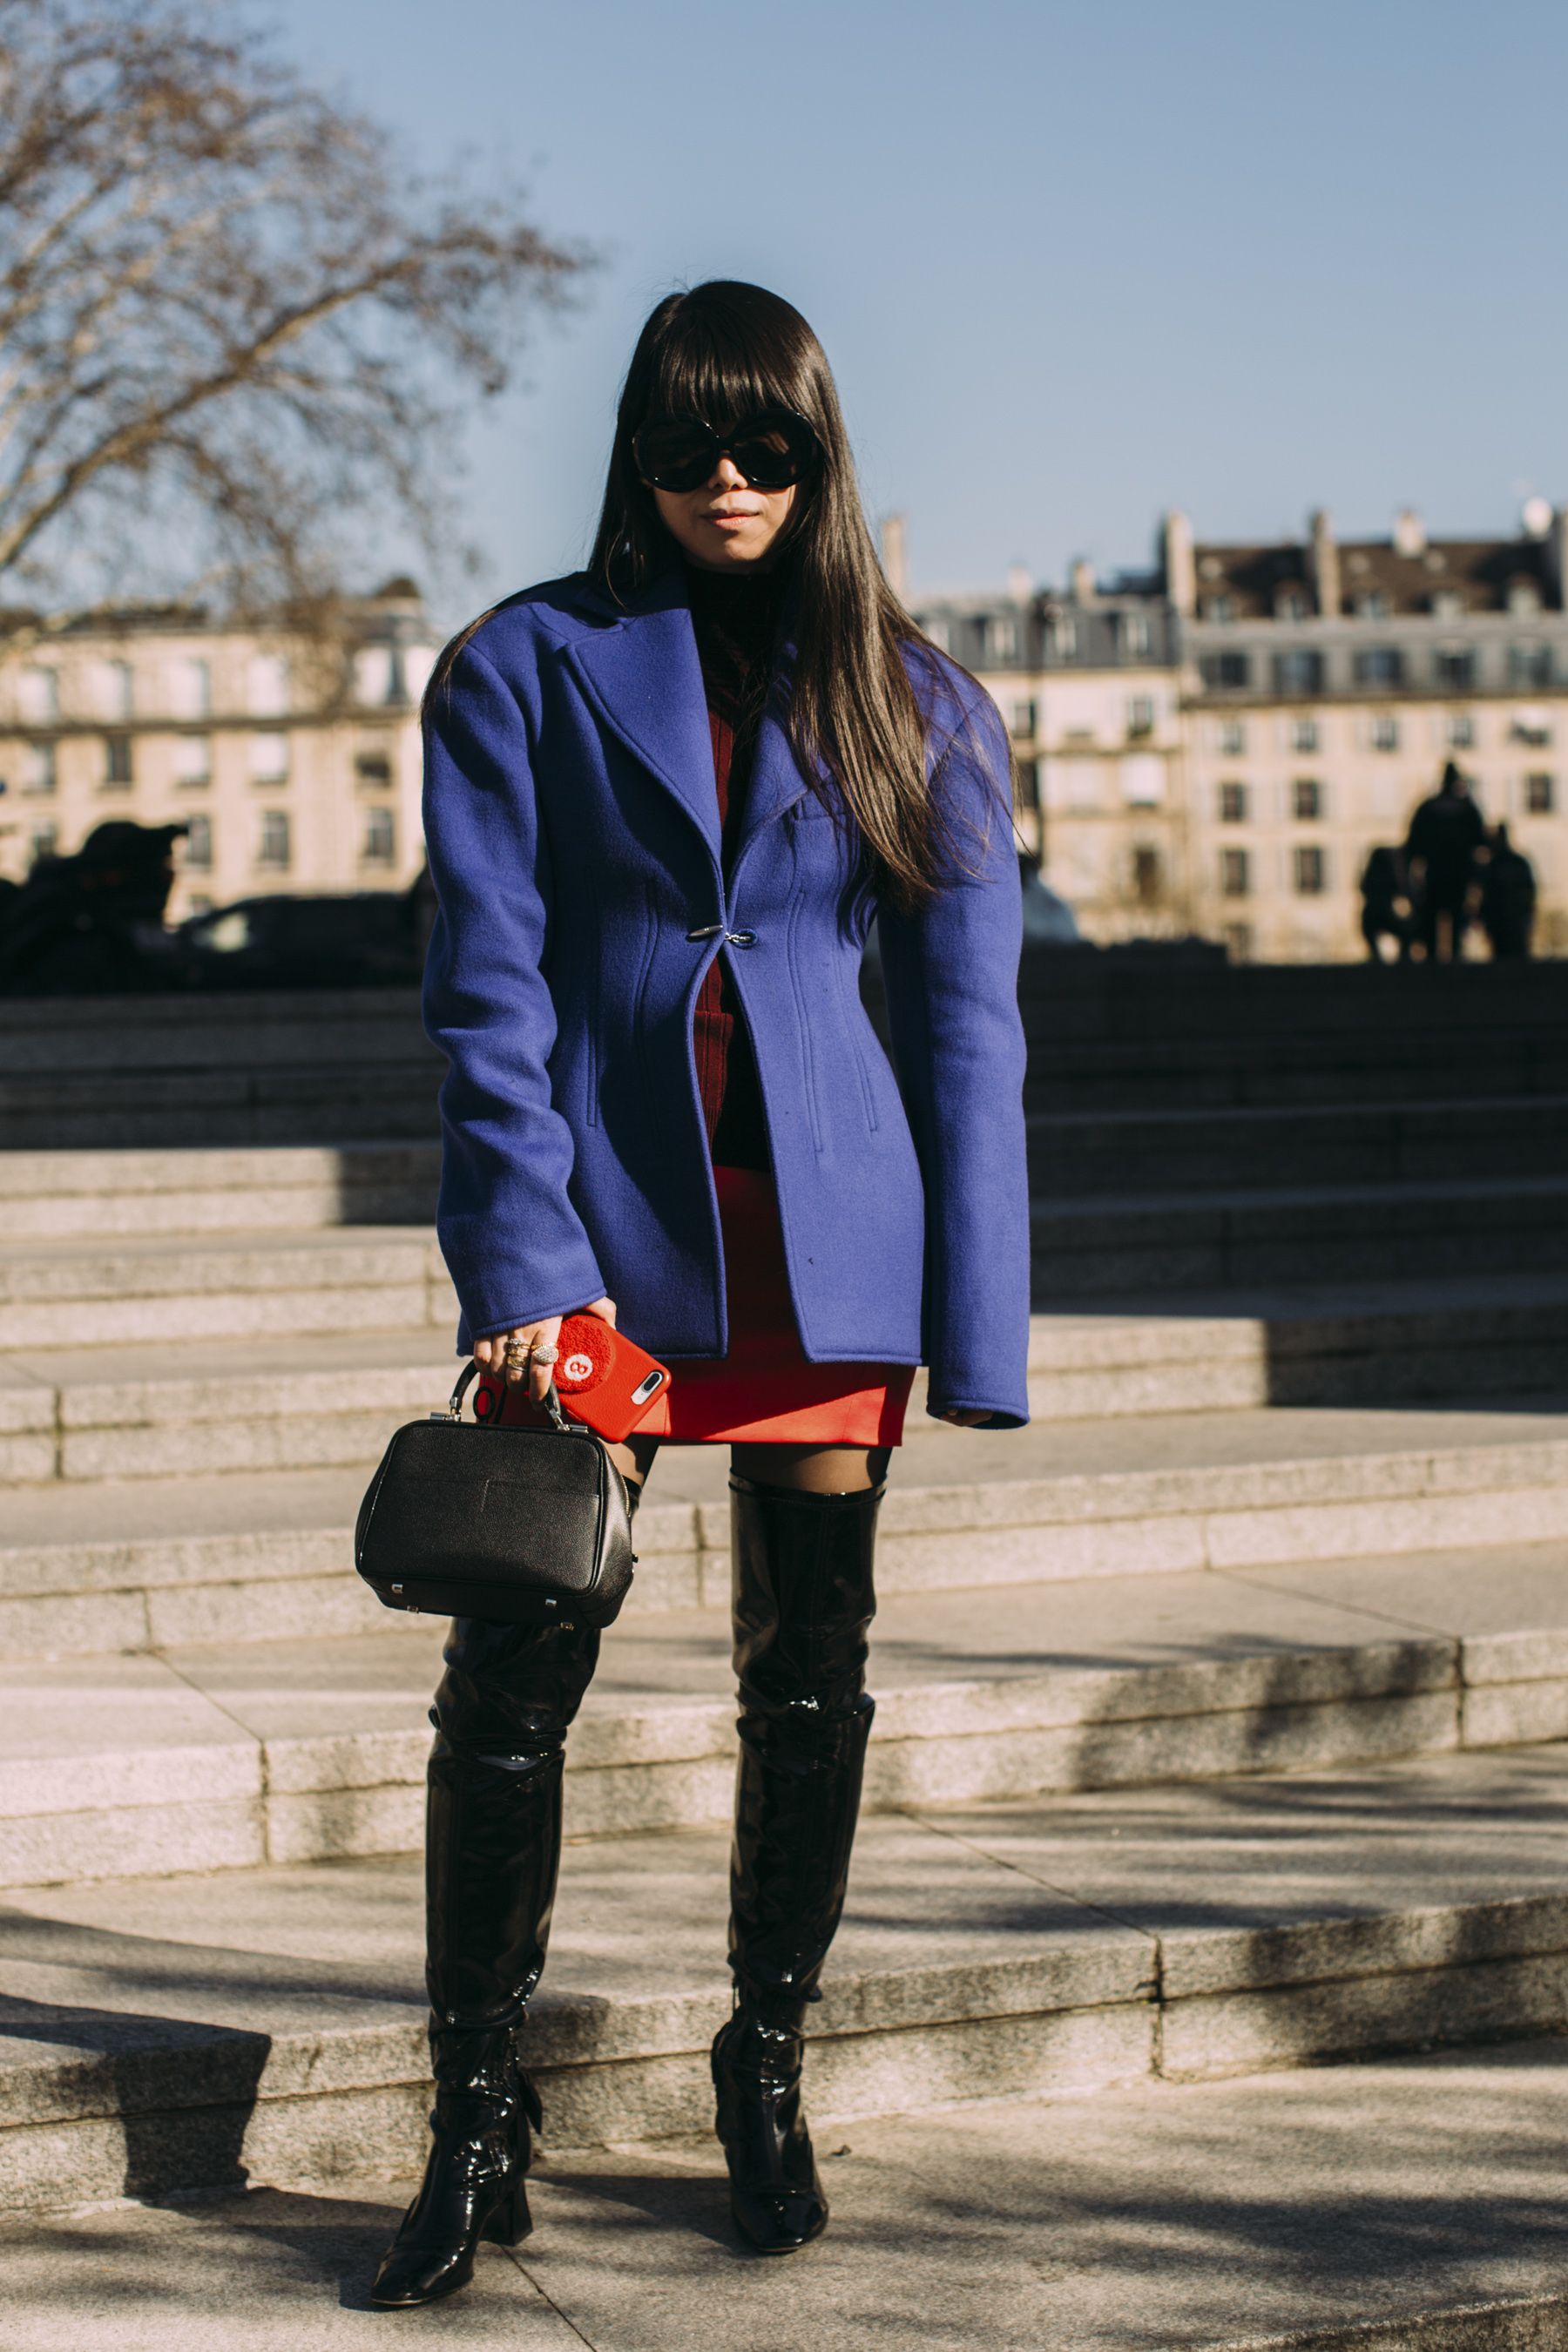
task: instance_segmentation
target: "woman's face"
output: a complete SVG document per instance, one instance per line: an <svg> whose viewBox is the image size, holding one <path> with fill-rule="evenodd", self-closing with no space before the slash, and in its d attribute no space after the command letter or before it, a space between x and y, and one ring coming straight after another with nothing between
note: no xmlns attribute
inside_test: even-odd
<svg viewBox="0 0 1568 2352"><path fill-rule="evenodd" d="M707 571L733 573L765 568L794 507L798 484L775 492L751 488L727 455L721 455L709 479L695 491L675 492L655 488L654 495L661 520L689 562Z"/></svg>

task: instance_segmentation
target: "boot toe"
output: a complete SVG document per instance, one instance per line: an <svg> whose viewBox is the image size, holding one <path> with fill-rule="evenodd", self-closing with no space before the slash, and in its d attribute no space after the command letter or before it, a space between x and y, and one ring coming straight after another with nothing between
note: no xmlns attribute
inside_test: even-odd
<svg viewBox="0 0 1568 2352"><path fill-rule="evenodd" d="M369 2298L374 2307L387 2309L412 2307L437 2301L460 2290L470 2281L474 2265L471 2249L451 2247L426 2248L405 2246L395 2242L382 2261Z"/></svg>
<svg viewBox="0 0 1568 2352"><path fill-rule="evenodd" d="M816 2191L807 2189L771 2189L753 2192L733 2188L731 2197L731 2213L737 2226L755 2250L765 2254L782 2254L798 2250L824 2233L830 2211L825 2198Z"/></svg>

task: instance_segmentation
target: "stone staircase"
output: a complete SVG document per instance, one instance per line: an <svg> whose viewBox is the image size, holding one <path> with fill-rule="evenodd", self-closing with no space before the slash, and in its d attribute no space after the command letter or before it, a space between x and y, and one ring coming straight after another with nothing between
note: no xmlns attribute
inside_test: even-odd
<svg viewBox="0 0 1568 2352"><path fill-rule="evenodd" d="M812 2103L825 2119L953 2100L1220 2075L1568 2025L1568 1894L1558 1825L1567 1784L1568 1276L1465 1271L1433 1279L1100 1295L1035 1319L1030 1431L992 1436L913 1420L885 1511L874 1681L879 1706L852 1899L812 2053ZM395 1141L340 1148L10 1152L0 1163L0 1640L6 1699L0 1744L0 2205L20 2210L255 2180L327 2179L416 2162L426 2105L419 1937L422 1771L441 1628L382 1612L352 1572L348 1529L389 1430L443 1401L451 1375L452 1298L426 1223L431 1147ZM702 1450L667 1451L639 1518L639 1578L571 1744L569 1845L550 1975L529 2031L554 2145L586 2147L702 2127L705 2048L723 2010L724 1824L732 1768L723 1465Z"/></svg>

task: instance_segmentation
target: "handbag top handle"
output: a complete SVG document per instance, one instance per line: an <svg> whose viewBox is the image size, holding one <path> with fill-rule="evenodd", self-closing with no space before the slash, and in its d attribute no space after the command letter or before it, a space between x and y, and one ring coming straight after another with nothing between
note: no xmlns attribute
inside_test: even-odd
<svg viewBox="0 0 1568 2352"><path fill-rule="evenodd" d="M428 1417L432 1422L460 1423L463 1401L479 1370L478 1360L470 1359L460 1371L445 1413L433 1413ZM543 1401L544 1408L555 1430L563 1434L572 1434L571 1428L561 1406L555 1384L552 1378Z"/></svg>

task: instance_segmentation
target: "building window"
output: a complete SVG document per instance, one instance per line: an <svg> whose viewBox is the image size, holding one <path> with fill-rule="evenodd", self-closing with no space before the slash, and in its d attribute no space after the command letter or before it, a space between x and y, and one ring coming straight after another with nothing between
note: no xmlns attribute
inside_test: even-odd
<svg viewBox="0 0 1568 2352"><path fill-rule="evenodd" d="M1017 647L1016 622L1009 616L993 616L983 624L984 638L989 660L998 663L1009 663L1016 659Z"/></svg>
<svg viewBox="0 0 1568 2352"><path fill-rule="evenodd" d="M1026 760L1018 763L1018 790L1020 805L1026 809L1038 809L1041 805L1041 761Z"/></svg>
<svg viewBox="0 0 1568 2352"><path fill-rule="evenodd" d="M356 780L360 787L379 790L389 789L393 781L392 761L386 751L371 751L357 754L354 762Z"/></svg>
<svg viewBox="0 0 1568 2352"><path fill-rule="evenodd" d="M1129 698L1127 705L1127 733L1131 739L1146 738L1153 733L1155 720L1155 709L1153 698L1150 696L1136 696Z"/></svg>
<svg viewBox="0 0 1568 2352"><path fill-rule="evenodd" d="M374 807L367 811L363 855L365 861L391 864L395 854L394 816L390 808Z"/></svg>
<svg viewBox="0 0 1568 2352"><path fill-rule="evenodd" d="M22 669L18 681L18 706L21 719L28 724L49 724L58 716L58 672L54 668L38 667Z"/></svg>
<svg viewBox="0 0 1568 2352"><path fill-rule="evenodd" d="M287 658L277 655L259 655L252 657L247 667L247 699L249 714L258 717L279 717L286 715L289 709L289 673Z"/></svg>
<svg viewBox="0 0 1568 2352"><path fill-rule="evenodd" d="M1321 896L1326 888L1326 856L1323 849L1316 845L1298 845L1293 852L1294 883L1297 895Z"/></svg>
<svg viewBox="0 0 1568 2352"><path fill-rule="evenodd" d="M1130 656L1145 656L1150 649L1150 629L1147 616L1140 613L1127 613L1122 615L1121 625L1121 644L1124 654Z"/></svg>
<svg viewBox="0 0 1568 2352"><path fill-rule="evenodd" d="M361 647L353 656L353 666L354 699L363 706L377 706L388 704L396 698L396 670L394 649L384 645Z"/></svg>
<svg viewBox="0 0 1568 2352"><path fill-rule="evenodd" d="M253 733L249 740L248 763L251 781L258 785L274 787L288 782L290 765L289 736L279 732Z"/></svg>
<svg viewBox="0 0 1568 2352"><path fill-rule="evenodd" d="M1245 690L1250 683L1250 657L1244 653L1228 652L1203 656L1200 660L1200 676L1204 686L1210 690Z"/></svg>
<svg viewBox="0 0 1568 2352"><path fill-rule="evenodd" d="M1203 609L1203 617L1207 621L1218 624L1229 624L1234 618L1234 606L1231 599L1225 595L1216 595L1206 600Z"/></svg>
<svg viewBox="0 0 1568 2352"><path fill-rule="evenodd" d="M1149 845L1134 845L1132 856L1132 879L1134 895L1140 903L1148 905L1159 900L1163 892L1163 874L1160 852L1156 846Z"/></svg>
<svg viewBox="0 0 1568 2352"><path fill-rule="evenodd" d="M1065 661L1075 658L1078 651L1078 637L1076 623L1070 616L1061 615L1053 620L1051 631L1052 644L1058 658Z"/></svg>
<svg viewBox="0 0 1568 2352"><path fill-rule="evenodd" d="M104 738L104 761L103 787L107 790L129 790L133 782L132 760L132 740L130 736L116 734Z"/></svg>
<svg viewBox="0 0 1568 2352"><path fill-rule="evenodd" d="M1243 782L1226 782L1219 785L1219 818L1221 823L1238 824L1247 822L1248 803L1247 786Z"/></svg>
<svg viewBox="0 0 1568 2352"><path fill-rule="evenodd" d="M1314 780L1296 779L1293 784L1293 809L1296 819L1302 821L1319 821L1323 814L1323 795L1321 783Z"/></svg>
<svg viewBox="0 0 1568 2352"><path fill-rule="evenodd" d="M1538 585L1532 581L1518 580L1510 584L1507 594L1507 606L1510 613L1519 614L1538 613L1541 608L1541 597Z"/></svg>
<svg viewBox="0 0 1568 2352"><path fill-rule="evenodd" d="M290 829L289 814L283 811L267 811L261 816L258 860L261 866L277 870L287 870L290 862Z"/></svg>
<svg viewBox="0 0 1568 2352"><path fill-rule="evenodd" d="M188 869L208 871L213 864L211 824L208 817L203 814L189 818L184 850L184 865Z"/></svg>
<svg viewBox="0 0 1568 2352"><path fill-rule="evenodd" d="M1319 724L1310 718L1297 718L1290 724L1290 748L1300 753L1315 753L1320 748Z"/></svg>
<svg viewBox="0 0 1568 2352"><path fill-rule="evenodd" d="M1220 852L1220 877L1222 896L1232 898L1247 897L1250 890L1249 857L1247 849L1228 848Z"/></svg>
<svg viewBox="0 0 1568 2352"><path fill-rule="evenodd" d="M1530 688L1549 686L1552 681L1552 657L1550 645L1511 645L1509 656L1509 681L1515 686Z"/></svg>
<svg viewBox="0 0 1568 2352"><path fill-rule="evenodd" d="M51 824L36 828L32 833L30 844L33 864L56 856L58 839L57 829Z"/></svg>
<svg viewBox="0 0 1568 2352"><path fill-rule="evenodd" d="M49 795L55 793L57 786L56 747L51 743L35 743L22 747L22 791L28 794Z"/></svg>
<svg viewBox="0 0 1568 2352"><path fill-rule="evenodd" d="M1444 648L1437 651L1434 657L1434 672L1436 684L1441 688L1452 690L1469 691L1473 686L1475 674L1475 656L1471 649Z"/></svg>
<svg viewBox="0 0 1568 2352"><path fill-rule="evenodd" d="M1324 662L1321 653L1306 649L1297 649L1277 655L1273 660L1277 690L1282 695L1289 697L1320 693L1323 688Z"/></svg>
<svg viewBox="0 0 1568 2352"><path fill-rule="evenodd" d="M1033 700L1014 702L1011 707L1009 724L1010 734L1016 740L1031 740L1035 737L1037 730L1037 705Z"/></svg>
<svg viewBox="0 0 1568 2352"><path fill-rule="evenodd" d="M1252 927L1247 924L1229 924L1224 928L1223 938L1229 960L1233 962L1245 963L1252 960L1254 952L1254 937Z"/></svg>
<svg viewBox="0 0 1568 2352"><path fill-rule="evenodd" d="M1525 778L1525 803L1528 814L1540 814L1552 813L1554 805L1554 786L1552 774L1548 773L1531 773Z"/></svg>
<svg viewBox="0 0 1568 2352"><path fill-rule="evenodd" d="M1355 683L1358 687L1383 688L1397 688L1403 683L1404 670L1403 654L1395 647L1377 647L1358 652L1354 656L1353 670Z"/></svg>
<svg viewBox="0 0 1568 2352"><path fill-rule="evenodd" d="M206 716L210 709L210 675L207 661L197 658L180 658L170 664L171 710L176 718L195 719Z"/></svg>
<svg viewBox="0 0 1568 2352"><path fill-rule="evenodd" d="M101 718L112 719L129 718L132 712L132 674L130 665L120 660L94 663L88 673L94 709Z"/></svg>
<svg viewBox="0 0 1568 2352"><path fill-rule="evenodd" d="M1308 605L1304 596L1299 590L1291 589L1284 592L1279 596L1276 606L1277 617L1285 622L1299 622L1308 618Z"/></svg>
<svg viewBox="0 0 1568 2352"><path fill-rule="evenodd" d="M1238 720L1222 722L1217 730L1219 750L1222 754L1232 757L1245 756L1246 748L1246 730L1244 723Z"/></svg>
<svg viewBox="0 0 1568 2352"><path fill-rule="evenodd" d="M204 734L180 737L174 744L174 774L175 783L183 789L202 789L211 784L211 738Z"/></svg>
<svg viewBox="0 0 1568 2352"><path fill-rule="evenodd" d="M1515 712L1510 730L1510 740L1529 747L1544 748L1552 742L1552 730L1544 712Z"/></svg>
<svg viewBox="0 0 1568 2352"><path fill-rule="evenodd" d="M1449 716L1447 724L1446 734L1448 746L1454 749L1472 749L1475 741L1475 730L1473 717L1468 713L1457 713Z"/></svg>
<svg viewBox="0 0 1568 2352"><path fill-rule="evenodd" d="M1386 617L1387 606L1385 597L1379 592L1373 591L1358 597L1355 602L1355 610L1359 617L1369 620L1381 620Z"/></svg>
<svg viewBox="0 0 1568 2352"><path fill-rule="evenodd" d="M1370 743L1373 750L1383 752L1394 752L1399 749L1399 731L1397 719L1391 716L1381 716L1371 720Z"/></svg>

